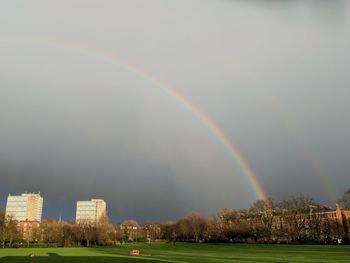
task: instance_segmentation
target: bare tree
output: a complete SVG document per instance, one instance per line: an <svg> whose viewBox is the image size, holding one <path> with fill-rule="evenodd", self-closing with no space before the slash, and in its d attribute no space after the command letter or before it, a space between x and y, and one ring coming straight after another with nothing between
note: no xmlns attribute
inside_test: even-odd
<svg viewBox="0 0 350 263"><path fill-rule="evenodd" d="M17 239L19 239L19 233L17 223L17 221L13 219L14 218L10 215L6 215L8 216L5 216L5 231L4 240L9 242L9 247L12 247L12 243Z"/></svg>
<svg viewBox="0 0 350 263"><path fill-rule="evenodd" d="M171 242L175 243L177 239L177 235L176 224L175 222L170 221L163 224L162 224L161 228L162 238L163 238Z"/></svg>
<svg viewBox="0 0 350 263"><path fill-rule="evenodd" d="M133 241L139 242L138 241L143 237L142 233L141 228L138 222L134 220L124 220L120 226L120 227L123 232L124 236L124 242Z"/></svg>
<svg viewBox="0 0 350 263"><path fill-rule="evenodd" d="M83 222L81 219L78 225L79 226L82 238L83 245L85 245L88 247L90 247L94 242L96 245L97 241L97 237L96 224L92 222L89 220L84 220Z"/></svg>
<svg viewBox="0 0 350 263"><path fill-rule="evenodd" d="M258 200L250 207L249 212L252 218L254 218L257 225L263 233L264 237L268 240L266 241L271 241L273 229L274 218L276 214L276 207L277 207L275 202L272 198L268 198L263 200Z"/></svg>
<svg viewBox="0 0 350 263"><path fill-rule="evenodd" d="M223 208L218 214L218 220L219 228L222 234L222 241L228 241L232 242L236 240L239 241L244 241L241 239L246 239L248 235L249 230L247 216L248 218L248 214L246 210L235 210L227 208Z"/></svg>
<svg viewBox="0 0 350 263"><path fill-rule="evenodd" d="M345 209L348 209L349 211L350 207L350 189L346 191L345 191L342 197L339 201L341 207Z"/></svg>
<svg viewBox="0 0 350 263"><path fill-rule="evenodd" d="M150 241L154 240L162 238L161 237L161 224L159 223L150 221L146 221L143 225L147 235L148 240Z"/></svg>
<svg viewBox="0 0 350 263"><path fill-rule="evenodd" d="M46 243L62 246L64 245L64 230L63 232L64 222L53 219L48 219L43 221L42 222L40 226L41 240Z"/></svg>
<svg viewBox="0 0 350 263"><path fill-rule="evenodd" d="M219 218L215 218L211 219L208 219L207 224L207 241L214 242L221 242L225 240L224 232L222 224Z"/></svg>
<svg viewBox="0 0 350 263"><path fill-rule="evenodd" d="M6 236L6 231L7 231L6 227L6 223L5 212L4 211L0 211L0 236L2 243L2 247L5 248Z"/></svg>
<svg viewBox="0 0 350 263"><path fill-rule="evenodd" d="M196 212L192 212L184 218L179 220L176 225L177 225L177 227L178 237L182 238L184 242L185 241L200 242L198 241L204 240L207 234L207 230L208 224L207 219L202 215Z"/></svg>
<svg viewBox="0 0 350 263"><path fill-rule="evenodd" d="M308 221L307 225L307 229L310 239L314 242L319 242L324 238L323 235L325 225L324 222L328 218L324 216L324 212L326 212L330 210L331 209L325 206L311 205L308 207L310 208Z"/></svg>
<svg viewBox="0 0 350 263"><path fill-rule="evenodd" d="M116 231L114 226L113 225L109 223L109 219L106 213L100 220L96 227L97 239L97 243L100 245L110 245L114 243L115 243L116 236L115 235Z"/></svg>
<svg viewBox="0 0 350 263"><path fill-rule="evenodd" d="M281 205L284 221L285 219L287 233L290 241L300 241L305 233L305 230L307 227L310 211L310 210L315 204L312 197L303 195L296 195L298 196L293 196L283 201Z"/></svg>
<svg viewBox="0 0 350 263"><path fill-rule="evenodd" d="M63 224L63 231L64 245L65 247L69 247L77 245L79 246L80 244L81 236L76 234L76 232L79 233L79 227L75 224L70 222Z"/></svg>
<svg viewBox="0 0 350 263"><path fill-rule="evenodd" d="M83 238L83 234L82 227L75 223L71 223L70 225L69 223L69 229L67 229L67 234L72 235L72 239L74 239L75 240L77 245L80 246L82 245Z"/></svg>

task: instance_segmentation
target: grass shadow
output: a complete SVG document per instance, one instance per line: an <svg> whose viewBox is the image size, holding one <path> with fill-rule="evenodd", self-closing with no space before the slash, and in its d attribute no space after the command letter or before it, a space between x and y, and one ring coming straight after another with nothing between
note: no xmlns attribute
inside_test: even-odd
<svg viewBox="0 0 350 263"><path fill-rule="evenodd" d="M165 262L167 261L154 260L150 258L146 258L126 256L61 256L55 253L48 253L48 256L37 256L33 257L27 256L9 256L0 258L0 263L113 263L119 263L128 262L137 263L141 262L146 263L144 262L150 263L155 262L159 263L160 262Z"/></svg>

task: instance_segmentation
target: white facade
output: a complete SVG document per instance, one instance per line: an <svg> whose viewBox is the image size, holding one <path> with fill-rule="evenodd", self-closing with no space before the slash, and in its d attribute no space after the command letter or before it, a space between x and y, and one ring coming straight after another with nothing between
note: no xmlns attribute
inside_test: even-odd
<svg viewBox="0 0 350 263"><path fill-rule="evenodd" d="M21 221L35 221L33 220L41 221L42 213L43 202L43 198L38 194L26 193L21 195L15 196L9 195L7 200L6 211L6 216L12 216L14 220Z"/></svg>
<svg viewBox="0 0 350 263"><path fill-rule="evenodd" d="M76 222L79 223L98 223L102 216L106 214L106 204L104 200L100 199L92 199L89 201L78 201L77 203L76 218Z"/></svg>

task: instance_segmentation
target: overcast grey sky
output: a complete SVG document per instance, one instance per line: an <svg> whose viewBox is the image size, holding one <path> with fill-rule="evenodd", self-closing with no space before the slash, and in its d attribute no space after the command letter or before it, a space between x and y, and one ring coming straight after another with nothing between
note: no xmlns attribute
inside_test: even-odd
<svg viewBox="0 0 350 263"><path fill-rule="evenodd" d="M254 192L239 167L216 137L202 124L200 120L176 99L140 75L95 56L78 51L77 46L112 54L172 85L214 121L239 148L268 194L277 199L300 193L308 193L319 201L332 205L345 189L350 187L350 126L349 122L350 44L349 3L345 0L175 0L81 1L13 1L1 1L0 19L0 206L4 208L7 195L30 191L40 191L45 198L44 217L73 218L76 200L95 198L105 198L110 216L115 222L126 218L166 220L179 217L193 210L213 215L222 207L243 208L255 200Z"/></svg>

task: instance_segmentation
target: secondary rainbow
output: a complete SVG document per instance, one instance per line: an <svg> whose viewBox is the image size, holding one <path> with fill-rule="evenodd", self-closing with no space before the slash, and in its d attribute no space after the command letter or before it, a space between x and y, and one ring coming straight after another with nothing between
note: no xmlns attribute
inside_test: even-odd
<svg viewBox="0 0 350 263"><path fill-rule="evenodd" d="M172 85L166 82L144 70L124 60L112 53L73 42L55 38L27 35L0 35L0 38L25 42L27 42L67 49L86 55L91 56L112 64L115 65L121 66L127 70L148 81L173 97L178 101L202 122L202 123L217 139L225 148L238 164L244 176L252 187L256 198L259 199L266 199L267 197L265 191L248 163L239 151L235 144L230 141L222 130L190 100L182 94Z"/></svg>

